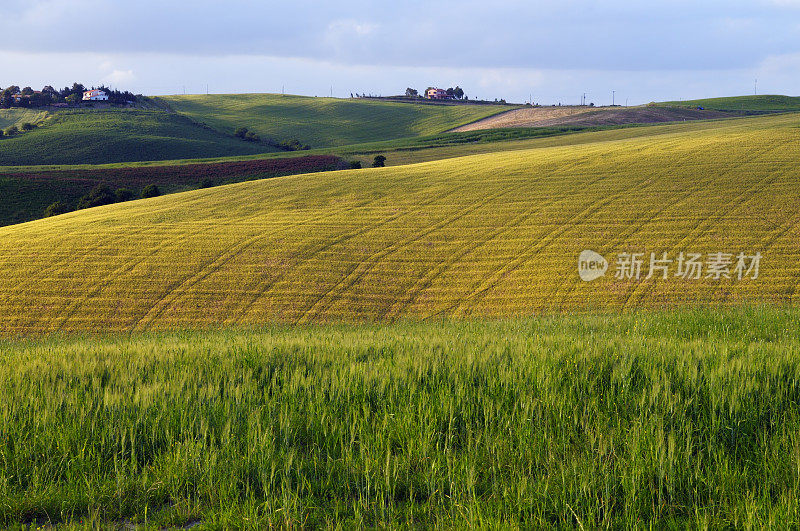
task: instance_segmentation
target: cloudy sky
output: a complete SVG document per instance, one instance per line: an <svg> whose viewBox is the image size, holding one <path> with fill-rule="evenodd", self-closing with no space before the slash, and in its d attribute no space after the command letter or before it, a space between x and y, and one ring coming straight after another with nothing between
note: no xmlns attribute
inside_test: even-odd
<svg viewBox="0 0 800 531"><path fill-rule="evenodd" d="M0 85L63 86L77 80L89 85L103 83L145 94L263 92L348 96L352 92L388 95L402 92L408 87L461 85L470 97L551 103L578 103L584 91L589 101L607 105L615 90L617 103L747 94L758 93L800 94L800 0L698 0L596 1L582 0L490 2L486 0L375 2L344 0L337 2L234 0L139 0L131 3L114 0L0 0Z"/></svg>

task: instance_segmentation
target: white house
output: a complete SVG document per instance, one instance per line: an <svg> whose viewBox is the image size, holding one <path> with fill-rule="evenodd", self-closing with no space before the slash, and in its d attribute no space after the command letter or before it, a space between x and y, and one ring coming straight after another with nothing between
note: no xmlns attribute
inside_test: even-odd
<svg viewBox="0 0 800 531"><path fill-rule="evenodd" d="M89 90L84 92L83 97L83 101L104 101L108 100L108 96L106 92L102 90L96 89L92 89L94 90Z"/></svg>

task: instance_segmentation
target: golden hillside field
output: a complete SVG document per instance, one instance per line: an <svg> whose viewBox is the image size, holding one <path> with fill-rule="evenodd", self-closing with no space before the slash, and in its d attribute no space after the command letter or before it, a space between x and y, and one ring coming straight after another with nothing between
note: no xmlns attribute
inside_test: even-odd
<svg viewBox="0 0 800 531"><path fill-rule="evenodd" d="M698 303L797 302L800 277L800 119L797 114L719 122L718 128L679 130L665 135L482 155L398 167L325 173L251 182L98 208L0 229L0 328L3 334L84 330L124 330L262 323L275 320L292 322L517 315L608 309L673 306ZM715 252L730 254L729 278L676 278L677 262L672 263L668 279L646 277L651 252L675 260L680 252L700 254L705 264ZM607 276L585 283L578 276L578 256L589 248L609 259ZM644 253L642 278L615 278L615 261L623 253ZM737 278L734 268L738 254L762 256L758 278Z"/></svg>

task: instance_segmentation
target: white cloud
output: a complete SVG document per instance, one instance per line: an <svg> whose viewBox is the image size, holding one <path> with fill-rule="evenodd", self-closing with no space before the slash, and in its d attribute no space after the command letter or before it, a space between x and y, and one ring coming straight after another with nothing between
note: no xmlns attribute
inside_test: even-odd
<svg viewBox="0 0 800 531"><path fill-rule="evenodd" d="M352 35L363 36L371 34L377 30L378 26L377 24L366 22L361 22L350 19L345 20L338 20L331 22L328 26L328 34L344 36Z"/></svg>
<svg viewBox="0 0 800 531"><path fill-rule="evenodd" d="M109 74L105 76L102 80L103 84L114 85L120 85L129 84L137 78L132 70L121 70L115 69Z"/></svg>

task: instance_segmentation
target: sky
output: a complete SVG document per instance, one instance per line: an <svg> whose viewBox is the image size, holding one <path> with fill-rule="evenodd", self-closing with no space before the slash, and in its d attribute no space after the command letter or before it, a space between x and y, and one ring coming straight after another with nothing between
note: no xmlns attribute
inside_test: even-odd
<svg viewBox="0 0 800 531"><path fill-rule="evenodd" d="M347 0L337 2L234 0L155 1L81 0L0 0L0 88L12 84L40 88L47 83L60 88L77 80L89 86L102 84L147 95L198 93L283 92L302 95L349 97L352 92L389 96L413 88L461 86L469 97L523 102L577 104L586 92L587 102L628 104L757 93L800 95L800 0L643 0L476 1L462 0L372 2Z"/></svg>

